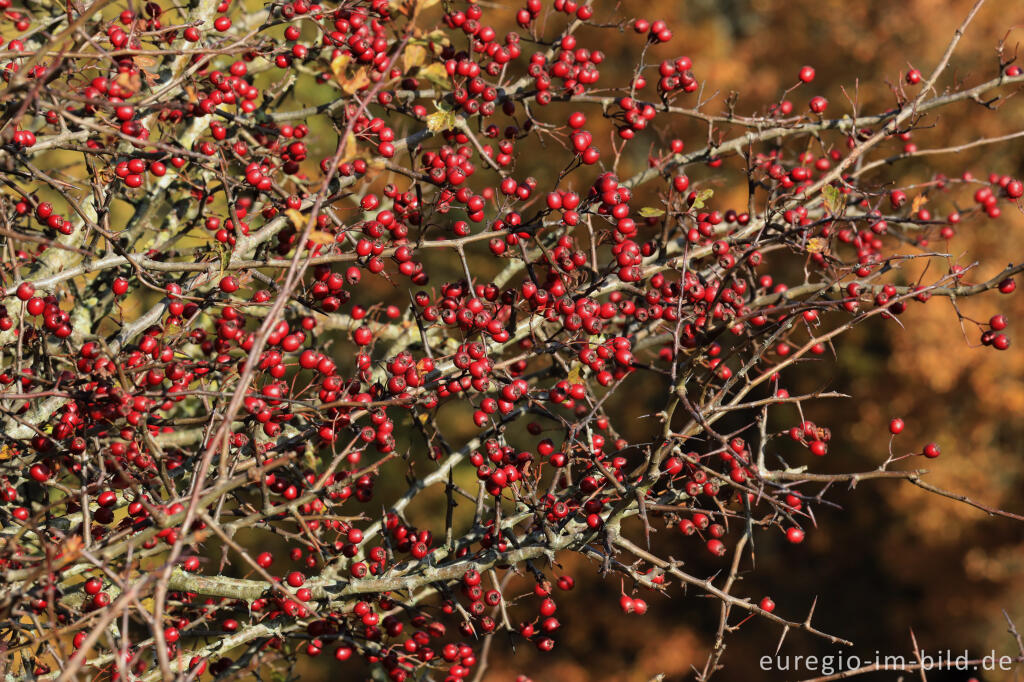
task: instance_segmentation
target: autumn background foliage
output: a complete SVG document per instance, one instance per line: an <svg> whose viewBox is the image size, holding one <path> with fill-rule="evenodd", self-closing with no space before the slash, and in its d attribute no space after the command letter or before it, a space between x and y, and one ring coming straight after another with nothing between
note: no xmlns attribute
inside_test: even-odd
<svg viewBox="0 0 1024 682"><path fill-rule="evenodd" d="M2 0L0 229L5 314L1 315L0 632L5 679L372 679L495 682L814 679L817 671L764 672L762 655L907 655L919 650L1013 657L1015 673L929 672L927 680L1016 679L1024 654L1015 623L1024 623L1024 383L1022 271L1024 140L1017 3L963 1L717 0L570 3L365 2L77 3ZM553 65L577 47L604 53L585 67L601 74L570 97ZM887 113L873 127L943 95L952 99L872 143L877 128L849 131L849 117ZM484 66L478 99L497 110L482 117L453 99L470 87L473 60ZM724 415L719 397L771 374L776 363L785 370ZM864 146L871 172L814 183ZM733 291L741 306L679 294L677 283ZM614 305L597 327L572 311L586 298ZM488 42L522 52L488 74ZM663 63L676 79L670 97L656 86ZM494 37L462 28L473 11ZM642 58L647 85L628 93ZM868 680L920 674L861 671ZM645 25L665 21L672 40ZM850 294L853 279L877 288ZM935 289L925 305L914 285ZM719 155L721 143L751 136Z"/></svg>

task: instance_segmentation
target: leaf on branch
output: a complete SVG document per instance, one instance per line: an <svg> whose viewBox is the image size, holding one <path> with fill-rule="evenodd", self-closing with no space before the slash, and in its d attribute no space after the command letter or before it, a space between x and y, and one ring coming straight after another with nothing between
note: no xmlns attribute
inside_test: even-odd
<svg viewBox="0 0 1024 682"><path fill-rule="evenodd" d="M581 372L582 368L578 365L574 365L570 370L568 374L567 381L573 384L582 383Z"/></svg>
<svg viewBox="0 0 1024 682"><path fill-rule="evenodd" d="M308 448L303 455L304 462L309 469L316 471L318 467L319 461L314 448Z"/></svg>
<svg viewBox="0 0 1024 682"><path fill-rule="evenodd" d="M371 81L366 67L361 67L354 75L351 80L341 83L342 89L348 94L354 94L360 90L370 85Z"/></svg>
<svg viewBox="0 0 1024 682"><path fill-rule="evenodd" d="M441 47L450 45L451 42L447 34L442 30L439 29L427 32L420 36L423 40L433 44L434 50L435 52L440 53Z"/></svg>
<svg viewBox="0 0 1024 682"><path fill-rule="evenodd" d="M370 84L370 79L367 67L361 67L350 76L348 74L348 70L351 60L351 55L341 54L332 59L330 67L336 81L345 93L351 95Z"/></svg>
<svg viewBox="0 0 1024 682"><path fill-rule="evenodd" d="M704 208L707 201L711 199L714 194L714 189L704 189L697 193L696 197L692 206L695 209L700 209Z"/></svg>
<svg viewBox="0 0 1024 682"><path fill-rule="evenodd" d="M437 87L442 88L447 88L450 84L450 80L443 63L434 62L426 67L419 70L416 77L425 79Z"/></svg>
<svg viewBox="0 0 1024 682"><path fill-rule="evenodd" d="M424 10L438 4L441 0L401 0L395 1L393 0L390 5L391 9L411 18L415 19L418 14Z"/></svg>
<svg viewBox="0 0 1024 682"><path fill-rule="evenodd" d="M226 244L216 242L217 254L220 264L220 273L221 277L225 273L229 266L232 254L231 248Z"/></svg>
<svg viewBox="0 0 1024 682"><path fill-rule="evenodd" d="M827 240L821 237L814 237L809 239L806 245L806 251L810 253L818 253L826 251L828 244Z"/></svg>
<svg viewBox="0 0 1024 682"><path fill-rule="evenodd" d="M132 57L132 61L138 66L143 69L151 69L157 66L158 62L157 58L153 56L144 54L137 54Z"/></svg>
<svg viewBox="0 0 1024 682"><path fill-rule="evenodd" d="M330 68L333 75L337 78L344 74L351 59L351 54L339 54L333 58L330 64Z"/></svg>
<svg viewBox="0 0 1024 682"><path fill-rule="evenodd" d="M312 230L309 236L309 241L319 244L325 245L334 243L335 237L333 234L319 230ZM307 224L307 219L302 213L295 209L288 209L285 212L295 228L300 231L304 230Z"/></svg>
<svg viewBox="0 0 1024 682"><path fill-rule="evenodd" d="M339 163L344 163L350 161L355 158L358 152L358 148L356 138L354 134L350 132L347 136L345 142L344 151Z"/></svg>
<svg viewBox="0 0 1024 682"><path fill-rule="evenodd" d="M76 560L81 554L84 542L80 535L72 535L65 540L60 549L60 558L63 563L70 563Z"/></svg>
<svg viewBox="0 0 1024 682"><path fill-rule="evenodd" d="M457 119L454 111L439 106L438 111L426 117L426 122L429 132L436 133L457 128Z"/></svg>
<svg viewBox="0 0 1024 682"><path fill-rule="evenodd" d="M911 209L911 213L917 213L921 207L928 203L928 198L923 195L918 195L912 200Z"/></svg>
<svg viewBox="0 0 1024 682"><path fill-rule="evenodd" d="M414 67L422 66L426 60L427 52L426 48L420 45L410 44L405 49L402 56L403 70L407 71Z"/></svg>
<svg viewBox="0 0 1024 682"><path fill-rule="evenodd" d="M845 207L846 199L844 194L837 188L831 185L826 185L822 190L824 197L824 202L826 210L833 216L841 215Z"/></svg>
<svg viewBox="0 0 1024 682"><path fill-rule="evenodd" d="M646 218L659 217L665 215L665 210L653 207L644 207L639 210L639 216Z"/></svg>
<svg viewBox="0 0 1024 682"><path fill-rule="evenodd" d="M152 70L157 67L159 63L157 58L149 55L137 55L133 57L133 62L139 69L146 82L151 86L159 80L158 75ZM137 72L134 77L138 78Z"/></svg>
<svg viewBox="0 0 1024 682"><path fill-rule="evenodd" d="M138 71L121 72L114 80L117 84L123 88L135 91L139 90L142 84L142 80Z"/></svg>
<svg viewBox="0 0 1024 682"><path fill-rule="evenodd" d="M335 243L335 236L331 233L319 230L312 230L309 236L309 240L317 244L325 245Z"/></svg>
<svg viewBox="0 0 1024 682"><path fill-rule="evenodd" d="M295 228L300 230L304 228L306 223L306 219L302 214L302 213L295 209L287 209L285 213L292 223Z"/></svg>

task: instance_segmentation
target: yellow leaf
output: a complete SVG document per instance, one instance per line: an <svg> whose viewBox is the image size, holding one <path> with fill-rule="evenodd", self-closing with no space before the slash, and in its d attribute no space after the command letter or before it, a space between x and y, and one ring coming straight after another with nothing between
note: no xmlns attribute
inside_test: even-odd
<svg viewBox="0 0 1024 682"><path fill-rule="evenodd" d="M576 384L581 383L581 368L578 364L569 371L567 380L571 384Z"/></svg>
<svg viewBox="0 0 1024 682"><path fill-rule="evenodd" d="M820 237L815 237L808 240L806 247L806 250L811 253L815 253L824 252L827 246L827 240Z"/></svg>
<svg viewBox="0 0 1024 682"><path fill-rule="evenodd" d="M439 3L441 0L394 0L391 4L391 8L398 11L406 16L416 17L422 10L427 9Z"/></svg>
<svg viewBox="0 0 1024 682"><path fill-rule="evenodd" d="M297 209L287 209L285 212L291 221L294 227L298 229L304 229L306 223L306 219Z"/></svg>
<svg viewBox="0 0 1024 682"><path fill-rule="evenodd" d="M356 72L351 79L343 79L339 78L339 83L346 94L354 94L371 83L367 70L364 66Z"/></svg>
<svg viewBox="0 0 1024 682"><path fill-rule="evenodd" d="M913 199L911 207L911 213L917 213L921 207L928 203L928 198L923 195L918 195Z"/></svg>
<svg viewBox="0 0 1024 682"><path fill-rule="evenodd" d="M447 87L450 83L449 77L443 63L435 62L421 69L417 74L417 78L422 78L427 80L436 86L441 87Z"/></svg>
<svg viewBox="0 0 1024 682"><path fill-rule="evenodd" d="M325 245L334 243L335 239L334 235L330 234L330 233L318 230L314 230L310 233L309 240L315 243Z"/></svg>
<svg viewBox="0 0 1024 682"><path fill-rule="evenodd" d="M424 64L427 53L426 48L420 45L408 45L402 55L403 70L407 71L414 67L418 67Z"/></svg>
<svg viewBox="0 0 1024 682"><path fill-rule="evenodd" d="M429 131L435 133L456 128L456 117L453 111L440 110L432 114L428 115L426 119L427 126Z"/></svg>
<svg viewBox="0 0 1024 682"><path fill-rule="evenodd" d="M347 54L339 54L332 59L330 66L332 74L337 78L341 76L345 73L347 66L351 60L351 55Z"/></svg>
<svg viewBox="0 0 1024 682"><path fill-rule="evenodd" d="M344 151L340 163L344 163L350 161L356 157L358 153L358 148L356 138L354 134L350 132L346 138Z"/></svg>
<svg viewBox="0 0 1024 682"><path fill-rule="evenodd" d="M335 79L341 87L343 91L349 94L353 94L362 88L370 84L370 80L367 67L361 67L350 77L347 72L349 66L351 61L351 56L343 54L335 57L331 62L330 67Z"/></svg>

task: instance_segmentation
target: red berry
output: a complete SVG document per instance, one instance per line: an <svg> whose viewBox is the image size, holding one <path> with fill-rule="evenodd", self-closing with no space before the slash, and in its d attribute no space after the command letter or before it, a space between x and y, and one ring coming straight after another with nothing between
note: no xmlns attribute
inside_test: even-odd
<svg viewBox="0 0 1024 682"><path fill-rule="evenodd" d="M49 479L52 474L49 468L45 464L37 463L30 467L29 471L30 477L39 482L43 482Z"/></svg>

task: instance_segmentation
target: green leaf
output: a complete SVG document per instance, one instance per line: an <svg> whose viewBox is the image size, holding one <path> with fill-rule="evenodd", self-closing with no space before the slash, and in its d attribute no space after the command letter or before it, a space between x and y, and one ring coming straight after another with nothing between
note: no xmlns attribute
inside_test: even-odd
<svg viewBox="0 0 1024 682"><path fill-rule="evenodd" d="M824 202L826 210L833 216L839 216L843 211L845 207L845 197L839 189L830 185L826 185L822 190L824 197Z"/></svg>
<svg viewBox="0 0 1024 682"><path fill-rule="evenodd" d="M710 189L705 189L698 192L692 207L699 210L705 207L705 203L714 195L714 190Z"/></svg>
<svg viewBox="0 0 1024 682"><path fill-rule="evenodd" d="M662 209L651 207L644 207L639 210L639 215L644 218L659 217L664 215L665 211Z"/></svg>

